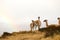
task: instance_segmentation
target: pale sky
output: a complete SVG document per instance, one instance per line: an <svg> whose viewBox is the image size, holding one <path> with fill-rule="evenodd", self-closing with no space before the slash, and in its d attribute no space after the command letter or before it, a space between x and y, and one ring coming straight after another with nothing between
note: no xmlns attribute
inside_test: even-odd
<svg viewBox="0 0 60 40"><path fill-rule="evenodd" d="M29 24L30 24L32 19L35 20L37 20L37 17L40 16L41 17L42 25L43 26L44 25L45 27L45 23L43 23L44 18L45 19L48 19L48 22L51 24L55 24L53 23L57 24L57 17L60 17L60 0L0 0L0 26L1 30L0 28L0 33L6 31L10 32L15 31L16 31L20 30L18 31L23 30L27 30L31 28L29 28ZM6 26L3 26L4 25Z"/></svg>

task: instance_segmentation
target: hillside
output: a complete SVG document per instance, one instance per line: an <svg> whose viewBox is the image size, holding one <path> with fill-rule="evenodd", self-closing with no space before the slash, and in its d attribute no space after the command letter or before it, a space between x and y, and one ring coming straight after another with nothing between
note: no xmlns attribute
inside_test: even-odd
<svg viewBox="0 0 60 40"><path fill-rule="evenodd" d="M0 38L0 40L60 40L60 33L59 29L60 31L60 27L56 28L53 28L55 29L49 28L45 28L41 29L38 31L36 30L32 32L28 31L16 32L11 33L5 32L4 33Z"/></svg>

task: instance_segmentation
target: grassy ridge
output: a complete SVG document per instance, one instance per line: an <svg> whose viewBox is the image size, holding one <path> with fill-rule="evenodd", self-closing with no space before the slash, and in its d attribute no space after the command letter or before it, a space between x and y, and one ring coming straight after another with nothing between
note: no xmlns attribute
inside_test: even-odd
<svg viewBox="0 0 60 40"><path fill-rule="evenodd" d="M5 32L3 34L0 38L0 40L60 40L60 26L56 27L52 26L51 27L39 29L39 31L35 31L31 32L32 31L27 31L15 32L11 33Z"/></svg>

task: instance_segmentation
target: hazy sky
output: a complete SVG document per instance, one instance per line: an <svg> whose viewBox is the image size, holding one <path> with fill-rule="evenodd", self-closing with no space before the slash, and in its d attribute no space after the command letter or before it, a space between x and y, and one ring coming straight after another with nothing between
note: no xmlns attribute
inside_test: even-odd
<svg viewBox="0 0 60 40"><path fill-rule="evenodd" d="M14 30L12 31L20 30L21 28L21 30L25 29L29 29L29 22L30 24L32 19L35 20L36 20L39 15L41 18L42 23L44 24L46 24L42 22L44 21L42 20L47 19L49 20L49 23L54 24L52 23L57 23L57 17L60 17L60 0L0 0L0 26L1 30L0 28L0 33L4 31L10 31ZM6 26L1 26L4 25ZM24 26L25 26L25 27L24 28Z"/></svg>

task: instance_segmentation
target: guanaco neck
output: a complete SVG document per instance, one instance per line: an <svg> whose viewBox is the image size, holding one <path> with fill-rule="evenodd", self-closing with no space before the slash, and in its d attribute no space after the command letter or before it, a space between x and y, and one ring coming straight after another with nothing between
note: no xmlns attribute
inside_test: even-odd
<svg viewBox="0 0 60 40"><path fill-rule="evenodd" d="M48 22L46 20L46 27L48 27Z"/></svg>
<svg viewBox="0 0 60 40"><path fill-rule="evenodd" d="M59 18L58 23L60 26L60 20Z"/></svg>

